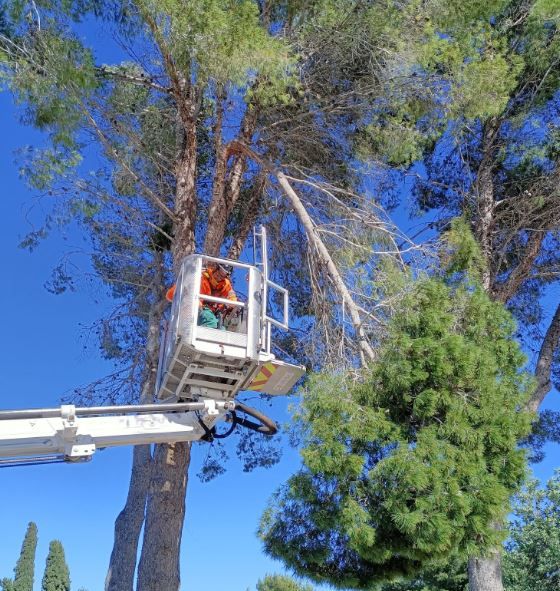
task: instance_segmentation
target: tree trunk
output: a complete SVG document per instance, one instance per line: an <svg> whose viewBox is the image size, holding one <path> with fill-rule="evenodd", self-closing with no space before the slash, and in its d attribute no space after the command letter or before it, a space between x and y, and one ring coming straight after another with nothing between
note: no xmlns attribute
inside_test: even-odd
<svg viewBox="0 0 560 591"><path fill-rule="evenodd" d="M150 445L134 446L132 470L126 504L116 519L114 543L105 584L105 591L132 591L136 566L139 537L144 521L146 502L150 482L152 458ZM144 404L153 402L159 353L159 341L160 325L163 309L161 302L163 294L163 257L161 252L156 252L154 258L155 277L150 291L156 303L152 306L148 323L147 352L144 383L139 402Z"/></svg>
<svg viewBox="0 0 560 591"><path fill-rule="evenodd" d="M550 390L552 386L551 377L551 370L555 352L560 343L560 304L559 304L548 328L542 343L538 358L535 372L535 376L537 380L537 386L527 405L528 410L536 413L545 396Z"/></svg>
<svg viewBox="0 0 560 591"><path fill-rule="evenodd" d="M193 102L188 108L189 118L183 122L184 130L184 137L182 150L176 168L175 223L174 227L173 260L175 275L177 275L182 260L185 256L194 252L195 244L195 223L197 211L196 175L197 159L196 114L197 107Z"/></svg>
<svg viewBox="0 0 560 591"><path fill-rule="evenodd" d="M180 583L179 561L181 538L185 512L185 499L187 483L187 473L191 456L190 443L158 444L154 452L152 475L148 499L142 549L138 572L137 591L178 591Z"/></svg>
<svg viewBox="0 0 560 591"><path fill-rule="evenodd" d="M227 254L228 258L237 260L240 255L249 235L257 220L263 196L266 186L266 173L261 171L254 183L249 196L244 206L242 219L232 243Z"/></svg>
<svg viewBox="0 0 560 591"><path fill-rule="evenodd" d="M212 197L208 214L209 224L204 246L204 253L214 256L218 256L222 245L229 220L240 195L242 180L246 167L246 155L242 152L237 151L227 176L227 162L231 152L240 142L249 143L253 135L256 124L257 111L255 106L248 106L242 121L240 132L237 139L227 145L223 145L221 140L222 118L219 109L215 130L221 134L215 141L216 161L214 176Z"/></svg>
<svg viewBox="0 0 560 591"><path fill-rule="evenodd" d="M144 519L147 494L149 486L152 460L150 445L134 446L133 453L133 463L127 499L124 507L118 516L115 523L115 538L105 585L105 591L133 591L134 576L136 568L137 553L139 538Z"/></svg>
<svg viewBox="0 0 560 591"><path fill-rule="evenodd" d="M492 282L492 242L491 231L495 206L493 172L495 149L495 139L500 126L498 120L490 120L484 126L482 142L482 157L477 174L476 184L477 214L475 233L481 248L485 264L482 279L482 284L485 290L490 293Z"/></svg>
<svg viewBox="0 0 560 591"><path fill-rule="evenodd" d="M492 238L491 233L495 208L493 171L496 147L495 142L500 126L500 120L490 119L484 126L482 142L482 157L477 174L476 184L477 198L477 217L475 227L475 234L480 245L485 264L482 277L482 284L487 293L491 295L493 275L492 270ZM469 591L503 591L500 553L502 549L498 549L488 557L469 557L468 564Z"/></svg>
<svg viewBox="0 0 560 591"><path fill-rule="evenodd" d="M468 561L468 569L469 591L503 591L501 563L500 553L496 553L492 557L478 558L471 557Z"/></svg>
<svg viewBox="0 0 560 591"><path fill-rule="evenodd" d="M187 473L190 462L190 443L176 443L155 445L152 467L152 475L147 502L143 542L138 571L137 591L178 591L180 582L179 567L180 544L185 512L185 498L187 483ZM180 110L189 116L181 118L184 131L184 140L176 168L175 223L173 249L173 266L177 276L182 259L195 250L195 228L197 201L196 186L197 147L196 128L196 102L185 98L185 103Z"/></svg>

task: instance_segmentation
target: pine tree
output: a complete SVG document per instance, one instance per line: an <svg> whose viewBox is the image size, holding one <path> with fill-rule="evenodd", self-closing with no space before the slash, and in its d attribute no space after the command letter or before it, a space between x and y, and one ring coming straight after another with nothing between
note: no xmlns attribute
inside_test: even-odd
<svg viewBox="0 0 560 591"><path fill-rule="evenodd" d="M508 591L552 591L560 588L560 472L557 471L544 488L540 488L537 481L533 480L527 486L517 497L513 521L510 527L510 536L506 545L507 551L504 557L504 579Z"/></svg>
<svg viewBox="0 0 560 591"><path fill-rule="evenodd" d="M68 567L65 560L64 550L61 541L55 540L49 544L49 552L47 557L45 570L42 582L42 591L70 591L70 576Z"/></svg>
<svg viewBox="0 0 560 591"><path fill-rule="evenodd" d="M510 497L522 483L525 469L524 455L516 441L529 430L531 415L522 409L532 389L532 381L521 369L526 361L513 337L516 329L510 315L501 305L492 301L480 286L453 273L449 276L417 279L389 324L389 336L381 347L379 356L360 381L342 371L313 376L305 389L300 419L304 440L302 452L304 467L273 498L260 526L267 553L282 560L302 576L344 587L365 589L396 576L410 576L435 563L457 556L478 555L502 542L505 531L494 527L506 518Z"/></svg>

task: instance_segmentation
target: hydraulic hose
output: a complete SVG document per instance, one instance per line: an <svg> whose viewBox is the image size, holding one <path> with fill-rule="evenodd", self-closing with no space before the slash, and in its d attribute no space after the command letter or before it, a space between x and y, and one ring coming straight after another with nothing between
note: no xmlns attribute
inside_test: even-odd
<svg viewBox="0 0 560 591"><path fill-rule="evenodd" d="M273 420L255 409L240 402L236 401L235 405L236 407L236 411L240 411L258 420L259 423L254 422L247 419L236 417L234 422L246 428L263 434L267 436L274 436L278 431L278 426Z"/></svg>
<svg viewBox="0 0 560 591"><path fill-rule="evenodd" d="M215 427L209 428L207 427L198 413L196 414L200 425L203 429L205 433L203 440L208 441L215 439L222 439L231 435L237 425L262 434L269 437L274 435L278 432L278 428L275 422L271 419L257 410L242 403L235 401L235 411L231 411L230 418L225 419L231 423L231 427L224 433L218 433ZM258 423L238 416L237 410L258 420Z"/></svg>

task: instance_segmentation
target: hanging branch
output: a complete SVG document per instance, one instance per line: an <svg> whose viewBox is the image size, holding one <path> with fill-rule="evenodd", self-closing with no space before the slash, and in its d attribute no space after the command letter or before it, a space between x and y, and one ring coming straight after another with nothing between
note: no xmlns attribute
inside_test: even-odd
<svg viewBox="0 0 560 591"><path fill-rule="evenodd" d="M338 269L325 245L316 231L314 222L297 194L282 171L278 170L272 163L266 161L247 146L233 139L230 144L231 148L243 152L273 175L284 193L290 202L304 229L310 243L316 250L327 269L328 275L347 308L355 331L357 335L362 365L366 365L366 360L373 360L375 356L374 352L366 337L358 307L354 301Z"/></svg>

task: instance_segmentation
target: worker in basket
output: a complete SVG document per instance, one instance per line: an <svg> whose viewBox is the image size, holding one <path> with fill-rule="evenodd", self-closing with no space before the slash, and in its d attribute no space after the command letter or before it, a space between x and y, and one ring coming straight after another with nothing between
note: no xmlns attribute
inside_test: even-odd
<svg viewBox="0 0 560 591"><path fill-rule="evenodd" d="M202 271L200 290L201 295L208 295L234 301L237 301L237 297L233 288L230 278L232 270L229 266L217 263L211 263L206 267ZM201 297L199 301L199 306L198 325L210 328L223 328L223 322L228 315L233 315L238 309L234 306L229 306L219 303L206 301ZM166 292L166 299L171 302L174 296L176 286L174 285Z"/></svg>

